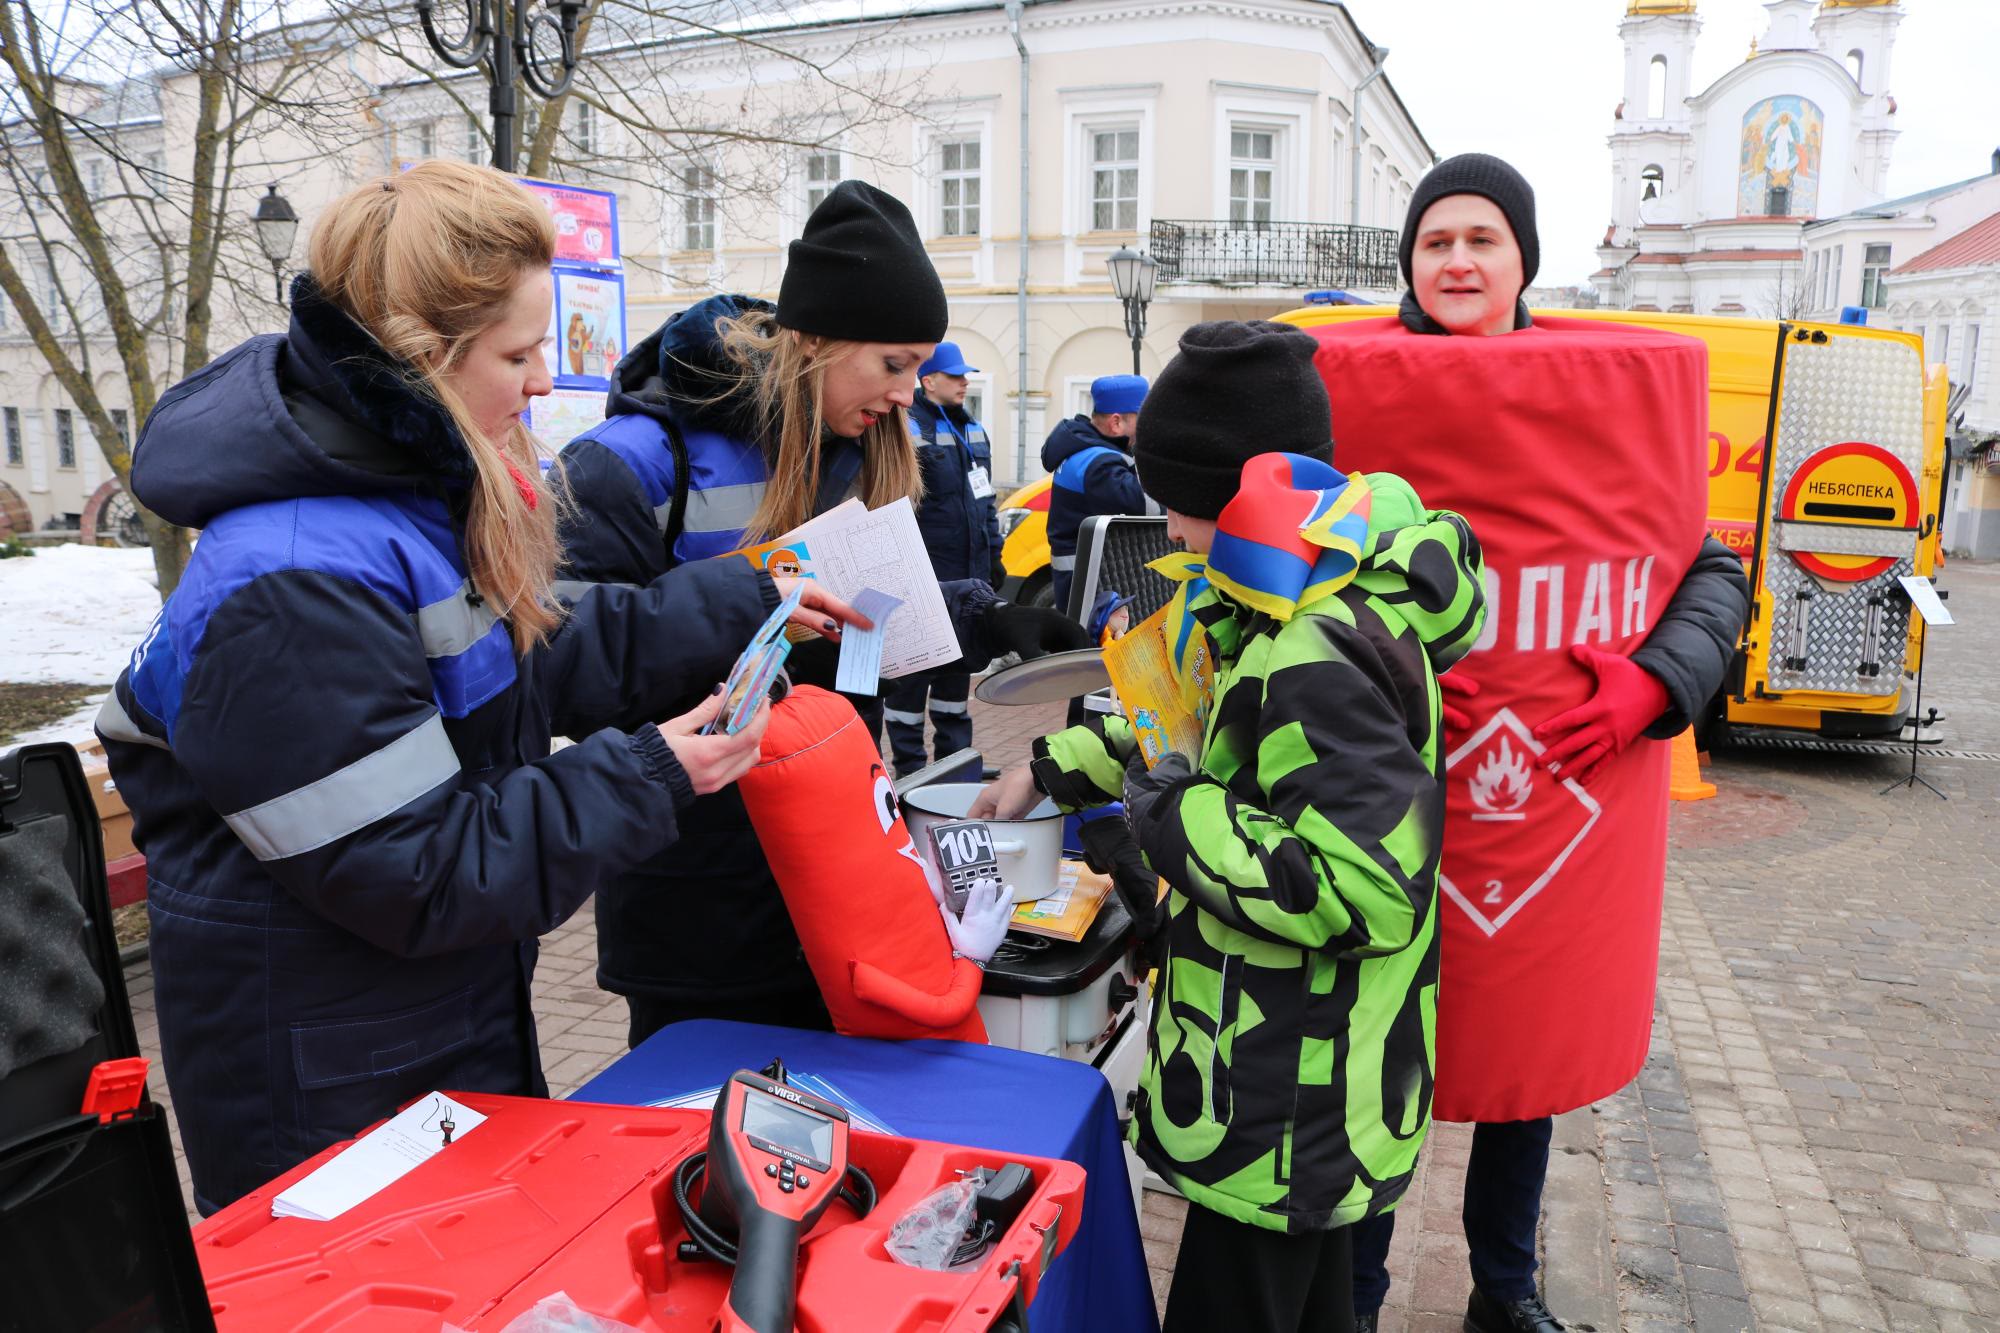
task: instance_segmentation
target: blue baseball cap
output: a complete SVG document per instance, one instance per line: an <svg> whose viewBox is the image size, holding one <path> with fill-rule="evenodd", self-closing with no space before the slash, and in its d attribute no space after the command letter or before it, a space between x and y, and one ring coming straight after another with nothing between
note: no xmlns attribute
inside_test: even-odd
<svg viewBox="0 0 2000 1333"><path fill-rule="evenodd" d="M1149 383L1144 377L1136 375L1111 375L1097 378L1091 384L1091 396L1094 414L1138 413L1148 393Z"/></svg>
<svg viewBox="0 0 2000 1333"><path fill-rule="evenodd" d="M964 375L978 372L977 368L966 364L959 345L945 340L937 344L932 356L919 367L918 374L919 379L930 374Z"/></svg>

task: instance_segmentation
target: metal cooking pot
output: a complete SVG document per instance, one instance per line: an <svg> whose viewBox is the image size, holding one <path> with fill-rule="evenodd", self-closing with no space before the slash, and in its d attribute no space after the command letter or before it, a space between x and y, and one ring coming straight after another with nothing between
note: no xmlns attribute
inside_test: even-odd
<svg viewBox="0 0 2000 1333"><path fill-rule="evenodd" d="M1034 901L1056 891L1062 853L1063 818L1052 801L1045 799L1020 820L986 820L992 832L1001 878L1014 886L1016 902ZM927 834L931 825L963 819L983 787L983 783L937 783L913 789L900 797L905 824L920 854L935 867Z"/></svg>

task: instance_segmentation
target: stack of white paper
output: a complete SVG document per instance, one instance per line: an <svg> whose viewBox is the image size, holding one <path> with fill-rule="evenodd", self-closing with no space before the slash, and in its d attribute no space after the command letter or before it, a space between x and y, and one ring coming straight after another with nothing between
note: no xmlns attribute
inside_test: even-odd
<svg viewBox="0 0 2000 1333"><path fill-rule="evenodd" d="M884 628L879 676L892 679L950 663L963 655L909 500L905 497L871 512L852 499L808 522L782 540L802 539L811 551L812 575L837 596L851 602L865 590L873 589L900 602Z"/></svg>
<svg viewBox="0 0 2000 1333"><path fill-rule="evenodd" d="M443 1122L449 1118L453 1143L484 1122L486 1116L439 1092L423 1097L389 1121L366 1134L316 1170L278 1195L272 1206L273 1217L295 1217L310 1220L330 1220L374 1195L444 1148Z"/></svg>

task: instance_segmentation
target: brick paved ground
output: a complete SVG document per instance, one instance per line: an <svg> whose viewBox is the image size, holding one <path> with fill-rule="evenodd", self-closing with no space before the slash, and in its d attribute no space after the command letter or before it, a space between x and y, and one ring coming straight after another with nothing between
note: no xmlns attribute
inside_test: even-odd
<svg viewBox="0 0 2000 1333"><path fill-rule="evenodd" d="M1550 1301L1580 1328L1655 1333L1671 1330L2000 1330L2000 837L1995 798L2000 762L1930 756L1921 770L1950 800L1919 790L1876 794L1909 767L1895 758L1742 750L1715 758L1719 798L1674 809L1653 1056L1633 1088L1559 1120L1542 1236ZM1457 1214L1469 1133L1461 1126L1438 1126L1399 1222L1385 1332L1456 1333L1467 1285ZM1925 695L1946 711L1947 748L2000 751L2000 568L1956 563L1943 580L1962 625L1935 637ZM546 941L535 992L552 1091L566 1094L623 1050L624 1008L593 986L593 922L588 908ZM1015 760L1060 710L976 708L978 741L992 763ZM1164 1295L1182 1216L1174 1201L1149 1193L1142 1221L1157 1291ZM149 972L142 963L127 972L144 1047L157 1054Z"/></svg>

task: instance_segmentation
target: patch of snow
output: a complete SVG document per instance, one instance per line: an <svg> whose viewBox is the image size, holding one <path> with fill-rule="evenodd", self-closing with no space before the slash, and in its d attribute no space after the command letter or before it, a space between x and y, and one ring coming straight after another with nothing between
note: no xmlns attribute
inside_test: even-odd
<svg viewBox="0 0 2000 1333"><path fill-rule="evenodd" d="M70 682L112 685L161 608L151 550L98 548L67 544L39 549L33 557L0 560L0 683L27 684Z"/></svg>

